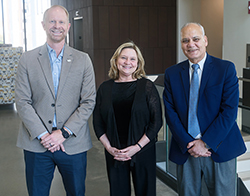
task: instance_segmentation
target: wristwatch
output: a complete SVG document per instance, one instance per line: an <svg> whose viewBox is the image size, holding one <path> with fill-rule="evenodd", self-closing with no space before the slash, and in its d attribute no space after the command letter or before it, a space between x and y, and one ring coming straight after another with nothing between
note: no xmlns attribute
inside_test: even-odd
<svg viewBox="0 0 250 196"><path fill-rule="evenodd" d="M70 134L63 128L59 129L62 131L62 134L65 139L69 138Z"/></svg>

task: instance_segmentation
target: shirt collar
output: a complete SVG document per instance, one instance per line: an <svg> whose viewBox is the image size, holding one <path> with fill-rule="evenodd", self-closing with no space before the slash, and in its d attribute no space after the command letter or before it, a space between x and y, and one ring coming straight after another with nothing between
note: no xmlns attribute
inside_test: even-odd
<svg viewBox="0 0 250 196"><path fill-rule="evenodd" d="M55 50L48 45L48 44L47 42L47 47L49 55L53 54L53 51L55 55L56 54ZM65 46L64 45L60 53L57 58L60 59L62 59Z"/></svg>
<svg viewBox="0 0 250 196"><path fill-rule="evenodd" d="M205 61L207 56L207 53L205 53L205 55L203 59L199 62L197 64L199 65L201 72L203 70ZM192 69L192 65L195 63L192 63L189 59L189 63L190 69Z"/></svg>

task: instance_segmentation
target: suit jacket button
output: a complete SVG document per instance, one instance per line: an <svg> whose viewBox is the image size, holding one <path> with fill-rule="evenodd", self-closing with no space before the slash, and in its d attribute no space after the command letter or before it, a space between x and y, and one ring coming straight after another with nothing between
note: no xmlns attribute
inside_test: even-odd
<svg viewBox="0 0 250 196"><path fill-rule="evenodd" d="M50 124L52 124L52 121L50 120L47 122Z"/></svg>
<svg viewBox="0 0 250 196"><path fill-rule="evenodd" d="M54 102L53 104L51 104L52 107L56 107L55 106Z"/></svg>

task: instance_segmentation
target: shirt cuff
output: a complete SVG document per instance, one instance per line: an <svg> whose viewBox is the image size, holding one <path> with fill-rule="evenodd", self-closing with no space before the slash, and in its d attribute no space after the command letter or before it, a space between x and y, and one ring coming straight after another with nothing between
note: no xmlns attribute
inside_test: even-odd
<svg viewBox="0 0 250 196"><path fill-rule="evenodd" d="M46 130L45 132L41 134L37 137L39 141L41 138L41 137L47 133L48 133Z"/></svg>
<svg viewBox="0 0 250 196"><path fill-rule="evenodd" d="M68 127L64 126L70 133L71 136L73 133Z"/></svg>

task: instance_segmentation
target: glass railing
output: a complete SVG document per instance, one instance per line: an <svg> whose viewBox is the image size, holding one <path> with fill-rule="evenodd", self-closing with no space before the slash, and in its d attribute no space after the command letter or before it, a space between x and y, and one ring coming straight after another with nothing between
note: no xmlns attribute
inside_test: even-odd
<svg viewBox="0 0 250 196"><path fill-rule="evenodd" d="M164 88L164 75L162 74L156 78L152 77L161 98L163 114L164 123L158 135L158 142L156 143L157 175L158 178L170 187L177 192L176 164L172 162L168 159L168 155L170 144L171 137L171 133L167 125L165 120L164 109L164 105L162 97ZM250 92L249 95L249 107L244 99L247 95L243 94L243 98L240 99L237 121L239 127L241 131L247 147L248 148L248 152L241 156L236 159L237 163L237 179L235 185L237 188L237 196L250 196ZM250 91L250 87L245 86L250 85L250 80L241 78L239 78L239 83L243 83L239 86L241 87L243 86ZM202 196L206 196L209 195L205 185L203 181L202 192Z"/></svg>

